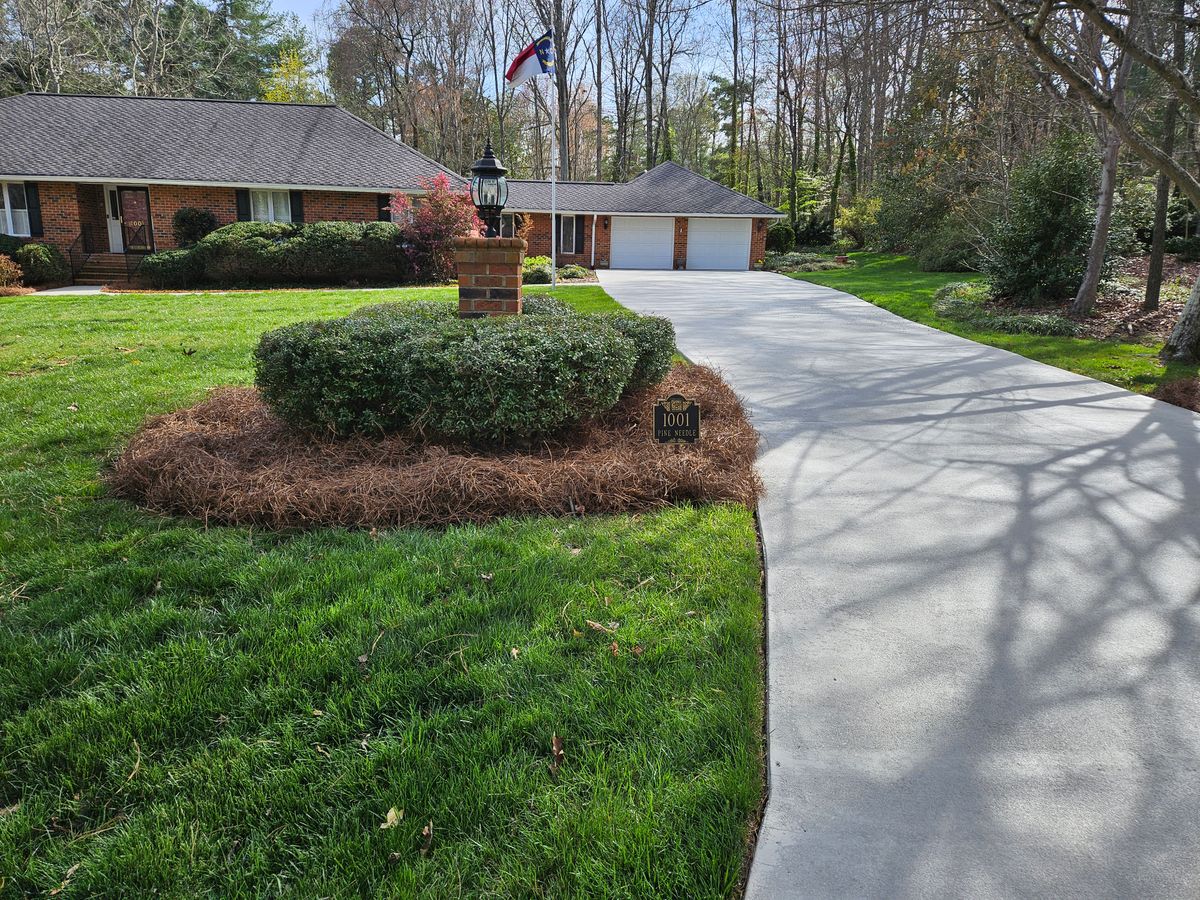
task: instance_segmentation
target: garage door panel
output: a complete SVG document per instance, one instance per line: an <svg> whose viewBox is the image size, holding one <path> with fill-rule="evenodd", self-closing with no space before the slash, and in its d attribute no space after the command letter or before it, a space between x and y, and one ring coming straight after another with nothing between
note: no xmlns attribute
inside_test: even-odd
<svg viewBox="0 0 1200 900"><path fill-rule="evenodd" d="M688 245L687 266L688 270L745 270L749 268L751 232L751 219L745 218L693 217L688 220Z"/></svg>
<svg viewBox="0 0 1200 900"><path fill-rule="evenodd" d="M610 266L615 269L673 269L674 235L674 219L669 217L614 216L611 220Z"/></svg>

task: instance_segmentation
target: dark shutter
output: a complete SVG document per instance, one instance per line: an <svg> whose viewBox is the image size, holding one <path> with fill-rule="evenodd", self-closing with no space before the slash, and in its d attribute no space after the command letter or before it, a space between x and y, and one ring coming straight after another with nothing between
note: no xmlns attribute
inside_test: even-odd
<svg viewBox="0 0 1200 900"><path fill-rule="evenodd" d="M305 221L304 216L303 191L290 191L290 201L291 221L294 223L302 223Z"/></svg>
<svg viewBox="0 0 1200 900"><path fill-rule="evenodd" d="M40 197L37 182L24 182L27 209L30 227L30 233L32 237L44 237L44 230L40 202Z"/></svg>
<svg viewBox="0 0 1200 900"><path fill-rule="evenodd" d="M392 196L386 193L381 193L377 195L377 217L379 221L391 221L391 214L390 205Z"/></svg>
<svg viewBox="0 0 1200 900"><path fill-rule="evenodd" d="M251 221L251 216L250 193L248 189L236 189L236 199L237 221Z"/></svg>
<svg viewBox="0 0 1200 900"><path fill-rule="evenodd" d="M578 214L575 218L575 254L582 254L584 251L585 227L585 217Z"/></svg>

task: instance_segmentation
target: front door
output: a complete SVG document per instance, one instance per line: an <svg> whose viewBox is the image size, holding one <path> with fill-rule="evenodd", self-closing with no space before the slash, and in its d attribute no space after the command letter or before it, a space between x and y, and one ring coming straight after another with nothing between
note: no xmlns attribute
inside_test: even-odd
<svg viewBox="0 0 1200 900"><path fill-rule="evenodd" d="M147 253L153 251L153 237L150 216L149 193L147 188L123 188L118 189L118 203L120 215L123 246L126 252L142 252Z"/></svg>
<svg viewBox="0 0 1200 900"><path fill-rule="evenodd" d="M105 185L103 189L106 214L107 231L110 253L120 253L124 252L120 206L117 187L113 185Z"/></svg>

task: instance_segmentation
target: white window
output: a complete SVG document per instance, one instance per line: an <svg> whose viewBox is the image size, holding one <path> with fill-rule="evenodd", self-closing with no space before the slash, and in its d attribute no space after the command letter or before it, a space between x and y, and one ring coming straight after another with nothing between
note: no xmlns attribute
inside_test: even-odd
<svg viewBox="0 0 1200 900"><path fill-rule="evenodd" d="M575 239L576 231L574 215L562 215L560 218L560 232L559 253L572 254L577 252L575 245Z"/></svg>
<svg viewBox="0 0 1200 900"><path fill-rule="evenodd" d="M10 183L0 182L0 231L10 235L27 237L31 235L28 206L24 184L16 182Z"/></svg>
<svg viewBox="0 0 1200 900"><path fill-rule="evenodd" d="M289 191L267 191L255 190L250 192L251 208L251 217L253 221L262 222L292 222Z"/></svg>
<svg viewBox="0 0 1200 900"><path fill-rule="evenodd" d="M507 238L516 237L520 225L517 219L518 214L510 213L502 213L501 220L500 236Z"/></svg>

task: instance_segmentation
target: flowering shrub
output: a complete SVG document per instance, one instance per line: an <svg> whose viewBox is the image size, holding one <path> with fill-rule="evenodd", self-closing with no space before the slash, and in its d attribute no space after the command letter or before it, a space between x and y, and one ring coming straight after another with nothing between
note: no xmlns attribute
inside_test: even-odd
<svg viewBox="0 0 1200 900"><path fill-rule="evenodd" d="M434 179L421 181L426 195L415 204L407 194L398 193L393 196L390 206L394 219L405 231L406 251L409 255L415 278L418 282L444 282L456 277L452 243L455 238L479 234L482 226L468 192L452 190L448 176L439 173Z"/></svg>

